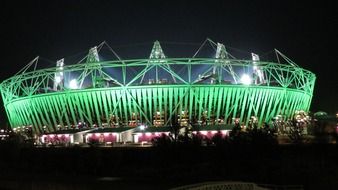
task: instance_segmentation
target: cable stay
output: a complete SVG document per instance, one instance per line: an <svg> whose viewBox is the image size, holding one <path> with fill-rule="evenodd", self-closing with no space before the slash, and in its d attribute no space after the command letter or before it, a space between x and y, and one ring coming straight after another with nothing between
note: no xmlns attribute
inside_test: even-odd
<svg viewBox="0 0 338 190"><path fill-rule="evenodd" d="M280 50L274 49L275 51L278 62L280 65L280 60L278 55L279 55L288 63L293 66L298 67L300 67L298 65L286 56L279 51Z"/></svg>
<svg viewBox="0 0 338 190"><path fill-rule="evenodd" d="M34 65L33 71L35 71L37 66L37 64L39 60L39 56L36 57L25 66L13 76L16 76L20 74L24 74L29 68L31 68L32 65Z"/></svg>

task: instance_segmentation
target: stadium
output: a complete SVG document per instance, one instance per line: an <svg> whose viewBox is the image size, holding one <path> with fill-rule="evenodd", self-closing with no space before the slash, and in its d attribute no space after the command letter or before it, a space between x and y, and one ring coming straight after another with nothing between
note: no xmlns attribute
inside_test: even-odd
<svg viewBox="0 0 338 190"><path fill-rule="evenodd" d="M111 128L111 133L119 128L136 128L143 125L152 128L170 127L175 123L181 126L195 125L201 128L211 126L228 126L235 123L246 125L255 122L260 126L265 122L269 122L277 115L281 115L286 118L291 118L297 110L309 111L316 77L313 73L300 67L278 50L274 51L277 61L262 61L257 54L251 53L250 59L238 59L233 56L224 45L207 39L191 57L172 58L167 56L165 45L162 49L159 41L155 41L152 48L148 51L150 55L143 59L121 59L117 53L105 42L90 49L88 54L77 63L68 63L66 59L61 59L56 62L56 67L38 68L38 56L15 75L3 81L0 86L4 105L12 130L31 128L34 134L55 133L62 130L77 129ZM100 50L104 47L110 51L116 58L108 60L100 58ZM206 44L212 47L213 52L206 56L199 56Z"/></svg>

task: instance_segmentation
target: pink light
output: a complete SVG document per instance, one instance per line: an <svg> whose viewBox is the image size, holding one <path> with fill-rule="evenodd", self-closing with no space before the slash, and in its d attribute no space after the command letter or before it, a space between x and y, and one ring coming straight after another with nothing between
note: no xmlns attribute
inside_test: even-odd
<svg viewBox="0 0 338 190"><path fill-rule="evenodd" d="M60 138L61 136L63 136L59 134L59 135L56 136Z"/></svg>
<svg viewBox="0 0 338 190"><path fill-rule="evenodd" d="M141 133L137 133L137 136L140 137L144 134Z"/></svg>
<svg viewBox="0 0 338 190"><path fill-rule="evenodd" d="M111 135L116 136L117 136L117 133L111 133Z"/></svg>
<svg viewBox="0 0 338 190"><path fill-rule="evenodd" d="M216 134L218 132L216 131L211 131L212 134Z"/></svg>
<svg viewBox="0 0 338 190"><path fill-rule="evenodd" d="M104 136L108 136L110 134L108 133L104 133Z"/></svg>
<svg viewBox="0 0 338 190"><path fill-rule="evenodd" d="M155 132L155 136L159 136L160 134L161 133Z"/></svg>
<svg viewBox="0 0 338 190"><path fill-rule="evenodd" d="M48 136L51 138L54 138L54 135L52 134Z"/></svg>
<svg viewBox="0 0 338 190"><path fill-rule="evenodd" d="M203 135L207 135L207 131L201 131L199 132Z"/></svg>
<svg viewBox="0 0 338 190"><path fill-rule="evenodd" d="M195 131L191 132L194 134L197 134L197 132Z"/></svg>
<svg viewBox="0 0 338 190"><path fill-rule="evenodd" d="M65 138L66 136L68 139L69 135L70 134L65 134Z"/></svg>
<svg viewBox="0 0 338 190"><path fill-rule="evenodd" d="M88 137L91 137L93 135L91 134L87 134Z"/></svg>
<svg viewBox="0 0 338 190"><path fill-rule="evenodd" d="M228 131L227 130L223 130L220 132L224 135L228 135Z"/></svg>
<svg viewBox="0 0 338 190"><path fill-rule="evenodd" d="M95 136L98 137L102 134L96 133L95 132Z"/></svg>
<svg viewBox="0 0 338 190"><path fill-rule="evenodd" d="M146 135L146 136L150 137L148 136L151 136L151 133L147 132Z"/></svg>

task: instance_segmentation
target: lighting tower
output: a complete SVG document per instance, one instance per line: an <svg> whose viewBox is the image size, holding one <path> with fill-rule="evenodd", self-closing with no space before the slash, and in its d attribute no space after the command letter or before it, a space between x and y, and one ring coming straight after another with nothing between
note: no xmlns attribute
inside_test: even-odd
<svg viewBox="0 0 338 190"><path fill-rule="evenodd" d="M257 62L261 61L260 60L258 55L253 53L251 53L252 58L254 79L255 84L260 84L265 83L264 74L260 67L258 65L257 67Z"/></svg>
<svg viewBox="0 0 338 190"><path fill-rule="evenodd" d="M64 59L61 59L57 61L56 66L56 70L54 80L53 90L56 91L58 90L58 87L59 85L61 89L63 86L64 72L63 74Z"/></svg>
<svg viewBox="0 0 338 190"><path fill-rule="evenodd" d="M222 64L220 66L217 64L213 67L213 75L216 75L216 70L218 70L218 71L217 75L219 76L218 79L220 83L221 79L222 73L221 73L224 68L221 67L228 67L228 69L227 69L232 77L233 77L235 83L237 83L237 80L235 76L235 71L234 73L232 66L228 63L230 63L229 59L229 55L224 45L220 43L217 43L216 56L215 54L216 62L217 63ZM219 67L219 69L216 69L216 67Z"/></svg>
<svg viewBox="0 0 338 190"><path fill-rule="evenodd" d="M159 42L160 41L155 41L149 58L151 63L155 63L155 64L159 62L163 62L163 60L161 60L166 58ZM159 82L158 75L158 66L155 66L156 74L155 78L156 76L155 82L157 83Z"/></svg>
<svg viewBox="0 0 338 190"><path fill-rule="evenodd" d="M87 67L83 73L82 73L78 79L79 83L79 88L83 88L82 87L85 77L89 74L88 72L89 70L94 69L92 72L92 81L93 87L95 87L97 72L97 70L101 70L101 68L100 64L96 65L97 68L92 68L94 67L89 68ZM97 45L89 50L89 52L87 56L86 63L98 63L100 61L99 58L97 47Z"/></svg>
<svg viewBox="0 0 338 190"><path fill-rule="evenodd" d="M168 68L166 69L171 70L170 66L167 64L166 58L166 57L162 49L159 41L155 41L152 48L147 66L148 67L152 67L150 66L155 65L155 83L159 83L160 82L158 76L159 66L163 71L163 67ZM143 82L145 75L146 74L143 74L140 83L144 83ZM171 74L174 84L176 81L175 77Z"/></svg>

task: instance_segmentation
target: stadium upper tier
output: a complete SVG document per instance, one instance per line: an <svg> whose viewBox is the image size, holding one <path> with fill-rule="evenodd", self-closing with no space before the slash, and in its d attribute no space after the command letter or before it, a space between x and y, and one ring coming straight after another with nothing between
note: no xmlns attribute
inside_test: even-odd
<svg viewBox="0 0 338 190"><path fill-rule="evenodd" d="M311 102L316 77L313 73L298 66L279 51L275 50L279 63L264 61L260 60L258 55L252 53L252 59L248 60L236 59L228 53L224 45L207 40L210 44L215 46L214 56L210 58L196 57L202 46L192 58L170 58L166 57L159 42L155 42L148 59L139 59L123 60L111 49L118 59L109 61L100 60L100 50L106 43L90 49L88 55L77 64L64 65L64 59L57 61L56 67L41 69L37 69L38 58L35 59L15 75L2 82L0 86L2 97L8 117L12 127L17 127L31 125L37 133L44 127L51 131L55 130L57 126L67 127L84 123L90 126L97 125L137 125L141 123L154 126L161 126L170 125L174 119L183 124L191 123L202 124L225 124L233 122L235 117L241 122L248 123L252 117L258 118L259 123L268 121L273 117L279 114L289 117L297 110L308 110ZM286 63L280 63L282 59Z"/></svg>

